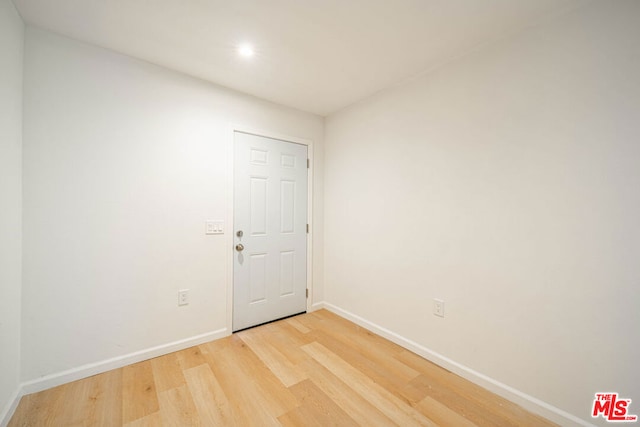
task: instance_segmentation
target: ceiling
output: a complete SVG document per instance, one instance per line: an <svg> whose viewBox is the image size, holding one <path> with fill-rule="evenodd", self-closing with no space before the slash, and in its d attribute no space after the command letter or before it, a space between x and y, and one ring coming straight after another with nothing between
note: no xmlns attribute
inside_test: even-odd
<svg viewBox="0 0 640 427"><path fill-rule="evenodd" d="M374 93L413 77L477 47L513 34L550 16L576 6L587 0L54 0L13 0L27 23L138 58L270 101L325 116ZM254 44L255 54L252 58L239 57L237 47L246 42Z"/></svg>

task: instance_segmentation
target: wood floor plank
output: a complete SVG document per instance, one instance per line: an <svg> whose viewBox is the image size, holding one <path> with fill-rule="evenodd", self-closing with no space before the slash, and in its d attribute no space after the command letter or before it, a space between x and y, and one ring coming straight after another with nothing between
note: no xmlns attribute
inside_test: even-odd
<svg viewBox="0 0 640 427"><path fill-rule="evenodd" d="M370 338L356 334L342 333L338 330L330 328L324 327L316 334L321 334L332 338L334 341L342 343L341 348L348 349L361 355L366 359L377 365L385 367L385 371L389 373L400 382L406 382L418 376L420 372L414 369L393 356L393 354L376 345Z"/></svg>
<svg viewBox="0 0 640 427"><path fill-rule="evenodd" d="M181 351L175 353L182 369L184 370L198 366L207 363L205 358L203 356L200 346L194 346Z"/></svg>
<svg viewBox="0 0 640 427"><path fill-rule="evenodd" d="M241 338L260 359L278 378L282 382L284 386L289 387L302 381L308 377L301 371L279 351L269 343L269 340L258 330L253 329L244 331L238 334Z"/></svg>
<svg viewBox="0 0 640 427"><path fill-rule="evenodd" d="M324 426L356 427L359 425L342 409L331 399L325 394L310 380L304 380L290 387L290 389L300 402L300 406L279 417L279 421L285 426L326 427Z"/></svg>
<svg viewBox="0 0 640 427"><path fill-rule="evenodd" d="M240 365L244 371L260 388L263 394L263 398L267 401L272 414L277 417L288 411L299 404L298 402L288 389L283 385L277 377L259 358L246 344L239 335L234 335L235 340L232 341L236 364Z"/></svg>
<svg viewBox="0 0 640 427"><path fill-rule="evenodd" d="M231 341L230 339L231 337L224 338L202 344L198 346L202 350L203 355L212 355L229 347Z"/></svg>
<svg viewBox="0 0 640 427"><path fill-rule="evenodd" d="M337 339L361 349L368 357L387 360L396 354L407 350L369 331L330 312L323 313L324 321L319 323L316 329L321 330ZM405 365L404 368L409 376L414 378L419 373Z"/></svg>
<svg viewBox="0 0 640 427"><path fill-rule="evenodd" d="M181 386L169 389L158 393L158 397L162 422L165 425L169 426L194 427L201 426L200 418L186 384Z"/></svg>
<svg viewBox="0 0 640 427"><path fill-rule="evenodd" d="M65 407L68 403L66 402L68 383L42 392L22 397L18 407L9 423L9 427L53 425L63 416Z"/></svg>
<svg viewBox="0 0 640 427"><path fill-rule="evenodd" d="M116 369L102 374L91 377L91 388L89 397L92 402L91 410L81 415L83 421L82 425L90 425L110 427L113 426L120 426L122 422L122 369Z"/></svg>
<svg viewBox="0 0 640 427"><path fill-rule="evenodd" d="M227 426L232 427L237 425L236 420L234 419L230 403L224 391L212 371L209 365L205 364L183 371L201 421L203 426Z"/></svg>
<svg viewBox="0 0 640 427"><path fill-rule="evenodd" d="M357 392L377 407L388 417L398 424L404 426L436 426L431 421L407 404L380 386L371 379L353 367L319 343L312 343L304 346L304 350L308 352L314 359L338 377L344 379L347 384Z"/></svg>
<svg viewBox="0 0 640 427"><path fill-rule="evenodd" d="M159 405L154 378L150 361L144 361L122 368L122 415L123 423L127 423L142 418L155 412L159 411Z"/></svg>
<svg viewBox="0 0 640 427"><path fill-rule="evenodd" d="M396 374L400 371L396 367L402 363L388 364L383 360L375 361L368 357L356 347L337 339L333 335L329 335L323 330L317 330L312 332L316 338L318 343L322 344L375 382L394 394L408 404L416 403L425 396L421 393L416 393L414 389L407 387L407 383L413 379L414 375L406 375Z"/></svg>
<svg viewBox="0 0 640 427"><path fill-rule="evenodd" d="M313 337L308 334L304 334L286 322L276 322L268 332L269 343L287 357L290 362L296 365L304 361L309 360L310 356L300 349L301 347L314 341Z"/></svg>
<svg viewBox="0 0 640 427"><path fill-rule="evenodd" d="M94 414L94 402L91 398L91 383L93 378L88 378L70 383L66 389L65 394L69 397L64 406L64 415L66 419L65 423L70 426L81 426L83 421L83 416L85 412L90 416ZM73 401L73 405L69 403Z"/></svg>
<svg viewBox="0 0 640 427"><path fill-rule="evenodd" d="M44 413L48 408L43 408L38 405L37 401L42 400L42 392L24 396L20 399L19 403L11 419L9 420L8 427L28 427L38 425L36 423L40 422L40 426L45 424L40 420L44 418Z"/></svg>
<svg viewBox="0 0 640 427"><path fill-rule="evenodd" d="M176 353L172 353L150 360L157 391L160 392L184 385L185 381L183 374L183 370Z"/></svg>
<svg viewBox="0 0 640 427"><path fill-rule="evenodd" d="M376 407L363 397L352 389L343 381L313 359L309 360L301 364L300 368L304 370L317 387L319 388L347 413L359 424L363 426L378 427L386 427L395 424Z"/></svg>
<svg viewBox="0 0 640 427"><path fill-rule="evenodd" d="M429 396L427 396L419 402L415 407L430 419L434 421L438 425L442 427L476 427L478 426L463 416L452 410L450 408Z"/></svg>
<svg viewBox="0 0 640 427"><path fill-rule="evenodd" d="M421 374L417 379L412 380L410 386L423 390L425 397L429 396L436 400L446 404L449 408L480 426L515 426L494 412L486 410L482 405L461 395L454 390L443 385L432 378Z"/></svg>
<svg viewBox="0 0 640 427"><path fill-rule="evenodd" d="M233 416L239 426L257 425L270 426L280 426L276 418L287 411L285 410L275 416L272 409L266 400L263 391L244 370L242 366L238 363L232 348L228 348L217 353L215 357L208 360L211 369L223 389L229 400Z"/></svg>
<svg viewBox="0 0 640 427"><path fill-rule="evenodd" d="M290 318L286 320L286 324L287 323L292 326L300 332L304 334L305 334L311 331L311 330L306 327L296 318Z"/></svg>
<svg viewBox="0 0 640 427"><path fill-rule="evenodd" d="M163 426L162 418L159 411L149 415L127 423L123 424L124 427L156 427Z"/></svg>

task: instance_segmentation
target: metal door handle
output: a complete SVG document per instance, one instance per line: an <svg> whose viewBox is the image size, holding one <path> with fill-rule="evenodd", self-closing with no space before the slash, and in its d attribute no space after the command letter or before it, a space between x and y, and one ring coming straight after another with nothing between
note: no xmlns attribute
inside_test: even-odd
<svg viewBox="0 0 640 427"><path fill-rule="evenodd" d="M240 243L235 246L235 248L238 252L242 252L244 249L244 248L243 244Z"/></svg>

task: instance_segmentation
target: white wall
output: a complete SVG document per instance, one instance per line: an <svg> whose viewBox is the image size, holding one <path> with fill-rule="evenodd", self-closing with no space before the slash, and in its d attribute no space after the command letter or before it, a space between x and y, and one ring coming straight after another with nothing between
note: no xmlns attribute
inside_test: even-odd
<svg viewBox="0 0 640 427"><path fill-rule="evenodd" d="M473 53L402 86L380 94L327 118L325 133L325 299L330 304L384 328L471 369L590 422L590 408L596 391L616 391L634 401L631 413L640 413L640 308L640 54L640 1L597 2L495 46ZM446 318L432 315L432 298L445 299Z"/></svg>
<svg viewBox="0 0 640 427"><path fill-rule="evenodd" d="M26 31L25 77L24 196L23 362L21 378L25 381L117 357L226 328L227 290L224 236L205 236L204 221L226 218L226 151L232 123L314 141L316 171L322 171L323 118L251 98L156 66L30 27ZM315 191L316 234L322 235L322 191ZM177 307L177 289L190 288L191 305ZM322 270L322 251L316 246L316 271ZM321 184L321 175L315 175L316 184Z"/></svg>
<svg viewBox="0 0 640 427"><path fill-rule="evenodd" d="M21 199L22 143L22 87L24 27L21 19L10 0L0 0L0 423L10 407L18 390L20 365L21 250L21 241L22 203Z"/></svg>

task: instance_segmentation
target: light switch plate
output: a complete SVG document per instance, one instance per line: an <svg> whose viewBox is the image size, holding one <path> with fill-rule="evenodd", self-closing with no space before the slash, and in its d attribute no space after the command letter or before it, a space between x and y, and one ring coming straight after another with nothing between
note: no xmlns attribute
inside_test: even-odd
<svg viewBox="0 0 640 427"><path fill-rule="evenodd" d="M218 234L224 234L224 221L208 220L205 223L205 234L209 235Z"/></svg>

